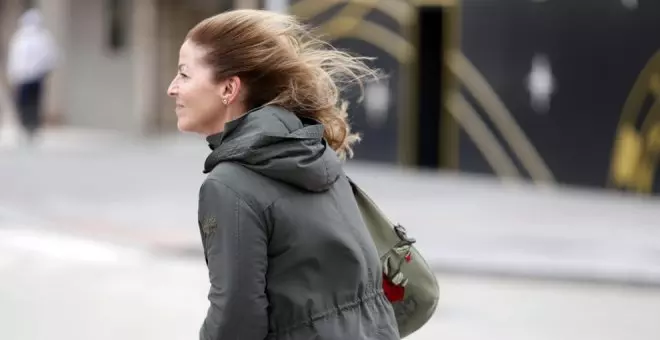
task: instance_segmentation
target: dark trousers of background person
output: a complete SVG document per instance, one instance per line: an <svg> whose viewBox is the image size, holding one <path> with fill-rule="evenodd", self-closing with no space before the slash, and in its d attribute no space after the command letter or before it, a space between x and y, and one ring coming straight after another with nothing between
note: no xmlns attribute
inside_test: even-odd
<svg viewBox="0 0 660 340"><path fill-rule="evenodd" d="M29 139L32 140L41 124L41 101L44 78L40 78L20 85L16 88L16 106L20 119L21 123L27 134Z"/></svg>

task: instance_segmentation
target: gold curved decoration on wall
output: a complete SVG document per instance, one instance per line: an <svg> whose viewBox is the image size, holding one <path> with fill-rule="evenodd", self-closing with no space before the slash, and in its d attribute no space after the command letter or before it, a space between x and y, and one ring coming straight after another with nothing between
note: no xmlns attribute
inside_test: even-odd
<svg viewBox="0 0 660 340"><path fill-rule="evenodd" d="M459 0L409 0L410 2L416 6L439 6L443 7L450 6L456 6Z"/></svg>
<svg viewBox="0 0 660 340"><path fill-rule="evenodd" d="M415 57L415 51L413 46L406 40L385 28L381 25L366 21L362 21L357 26L355 30L345 33L335 32L331 30L323 31L335 40L345 38L352 38L364 41L380 49L395 59L398 63L405 64L410 63Z"/></svg>
<svg viewBox="0 0 660 340"><path fill-rule="evenodd" d="M645 156L646 158L645 162L647 165L646 170L640 174L641 181L645 186L643 190L648 193L652 192L658 165L660 150L660 92L657 87L660 77L660 73L654 73L650 79L650 91L655 98L655 101L644 120L641 129L641 135L645 137L644 146L647 152Z"/></svg>
<svg viewBox="0 0 660 340"><path fill-rule="evenodd" d="M318 31L332 41L343 38L354 38L373 45L393 57L402 65L411 64L416 56L416 50L410 41L381 25L364 19L368 14L377 9L396 20L401 25L408 25L413 15L413 9L420 5L451 6L456 4L455 0L414 1L410 2L394 0L303 0L293 4L291 12L305 19L310 19L340 4L346 4L342 9L319 27ZM453 71L484 108L524 166L534 181L554 182L554 177L504 105L487 82L466 57L459 52L454 56ZM496 174L509 177L520 177L520 173L513 162L492 132L461 95L447 105L453 108L450 112L474 142Z"/></svg>
<svg viewBox="0 0 660 340"><path fill-rule="evenodd" d="M373 9L379 9L396 20L401 24L409 24L412 13L410 5L406 2L391 0L369 0L347 1L332 0L328 1L308 0L302 0L292 6L292 13L305 18L311 18L341 3L347 3L339 12L318 28L319 33L328 37L330 41L346 38L354 38L370 44L380 49L402 64L410 63L414 58L415 50L412 44L401 36L381 25L364 19ZM403 10L405 7L408 11L398 12L394 10Z"/></svg>
<svg viewBox="0 0 660 340"><path fill-rule="evenodd" d="M660 51L658 51L647 63L639 75L624 105L619 127L626 122L635 120L641 109L645 98L651 87L651 77L655 71L660 70Z"/></svg>
<svg viewBox="0 0 660 340"><path fill-rule="evenodd" d="M330 9L339 4L347 2L347 0L325 0L321 1L317 0L302 0L290 5L289 12L294 15L305 20L308 20L320 14L325 12Z"/></svg>
<svg viewBox="0 0 660 340"><path fill-rule="evenodd" d="M450 52L449 63L450 69L471 94L479 103L500 132L503 137L529 174L533 181L538 182L546 182L550 183L555 182L553 174L535 148L522 129L516 122L513 116L484 77L462 52L458 51Z"/></svg>
<svg viewBox="0 0 660 340"><path fill-rule="evenodd" d="M355 31L355 30L360 23L366 20L365 18L376 6L381 0L364 0L361 2L351 1L346 5L335 15L329 20L324 23L320 26L320 31L335 37L348 35Z"/></svg>
<svg viewBox="0 0 660 340"><path fill-rule="evenodd" d="M395 20L398 24L402 26L410 24L413 13L414 6L409 1L393 0L380 0L373 6L373 0L302 0L291 5L290 12L297 16L306 19L310 19L340 4L353 4L378 10L382 12L389 17Z"/></svg>
<svg viewBox="0 0 660 340"><path fill-rule="evenodd" d="M628 96L623 108L620 121L617 127L615 140L612 151L608 183L606 185L635 191L641 193L652 193L660 152L660 51L658 51L647 63L640 73ZM654 103L648 112L641 112L644 102L649 95L654 98ZM636 129L636 123L640 114L646 114L640 129Z"/></svg>
<svg viewBox="0 0 660 340"><path fill-rule="evenodd" d="M463 96L458 92L452 94L448 99L447 106L452 115L461 126L473 142L484 158L498 177L521 177L517 167L504 149L500 144L496 137L484 122L479 115Z"/></svg>

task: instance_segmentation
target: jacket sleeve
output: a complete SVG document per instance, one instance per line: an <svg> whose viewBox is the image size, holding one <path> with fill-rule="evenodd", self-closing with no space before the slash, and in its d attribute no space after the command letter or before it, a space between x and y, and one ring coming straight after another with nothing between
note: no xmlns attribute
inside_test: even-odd
<svg viewBox="0 0 660 340"><path fill-rule="evenodd" d="M200 189L199 217L210 280L210 291L208 295L210 306L200 332L200 340L227 340L232 339L260 340L266 338L268 331L268 319L267 312L268 302L266 294L267 246L268 240L265 222L256 211L227 186L213 179L207 179Z"/></svg>

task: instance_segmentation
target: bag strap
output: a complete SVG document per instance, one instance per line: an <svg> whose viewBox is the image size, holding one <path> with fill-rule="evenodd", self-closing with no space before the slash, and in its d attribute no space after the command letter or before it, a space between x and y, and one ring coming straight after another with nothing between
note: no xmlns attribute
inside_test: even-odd
<svg viewBox="0 0 660 340"><path fill-rule="evenodd" d="M381 260L384 274L396 285L405 287L408 281L400 270L404 264L412 261L412 248L416 240L407 236L405 228L399 224L392 223L366 192L359 187L350 177L346 176L351 186L353 192L355 196L360 196L371 206L372 210L376 212L393 230L400 240L387 252L381 256ZM397 271L392 271L392 258L395 254L399 256L399 260L395 267Z"/></svg>

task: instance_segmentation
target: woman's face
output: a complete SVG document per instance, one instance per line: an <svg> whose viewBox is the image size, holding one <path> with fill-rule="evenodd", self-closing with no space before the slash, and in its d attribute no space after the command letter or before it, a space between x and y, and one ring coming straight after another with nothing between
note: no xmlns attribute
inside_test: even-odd
<svg viewBox="0 0 660 340"><path fill-rule="evenodd" d="M168 95L176 99L177 128L183 132L191 132L206 135L217 133L222 131L227 120L227 104L228 99L226 82L214 82L213 71L211 67L205 64L203 59L206 53L204 49L187 40L180 48L178 70L177 74L168 88Z"/></svg>

